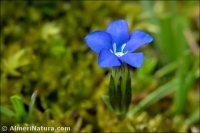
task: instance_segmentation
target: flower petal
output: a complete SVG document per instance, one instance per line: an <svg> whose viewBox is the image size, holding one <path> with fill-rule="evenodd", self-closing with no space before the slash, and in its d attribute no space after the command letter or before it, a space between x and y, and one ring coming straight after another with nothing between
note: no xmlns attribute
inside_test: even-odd
<svg viewBox="0 0 200 133"><path fill-rule="evenodd" d="M118 57L109 51L109 50L104 49L102 50L101 51L98 58L98 63L100 67L105 68L110 68L116 66L121 66L121 63Z"/></svg>
<svg viewBox="0 0 200 133"><path fill-rule="evenodd" d="M141 67L142 63L143 65L144 58L144 54L140 52L136 53L128 53L120 57L120 60L128 64L133 67L137 68Z"/></svg>
<svg viewBox="0 0 200 133"><path fill-rule="evenodd" d="M121 46L121 45L129 40L128 24L125 20L117 20L115 21L110 23L106 30L107 32L111 34L113 41L118 45L116 46Z"/></svg>
<svg viewBox="0 0 200 133"><path fill-rule="evenodd" d="M102 31L96 31L91 33L85 37L85 40L87 44L94 52L98 53L103 49L112 49L112 39L111 35L106 32Z"/></svg>
<svg viewBox="0 0 200 133"><path fill-rule="evenodd" d="M153 38L148 34L141 30L137 30L133 31L133 32L131 36L131 39L128 41L124 50L130 52L132 52L137 49L141 46L149 43L153 41Z"/></svg>

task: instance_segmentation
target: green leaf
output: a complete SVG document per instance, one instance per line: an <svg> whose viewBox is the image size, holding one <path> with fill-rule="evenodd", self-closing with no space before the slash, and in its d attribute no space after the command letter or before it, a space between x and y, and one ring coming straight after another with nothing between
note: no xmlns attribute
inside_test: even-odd
<svg viewBox="0 0 200 133"><path fill-rule="evenodd" d="M193 66L191 70L191 64L193 64L191 61L191 57L190 53L187 53L183 56L184 60L180 60L180 64L181 68L178 70L177 75L177 76L179 80L179 88L177 89L175 97L173 106L175 110L175 114L179 114L184 110L185 104L187 97L187 96L189 89L191 89L194 83L196 78L196 74L198 70L198 61L194 63L194 65Z"/></svg>
<svg viewBox="0 0 200 133"><path fill-rule="evenodd" d="M115 95L116 97L115 85L114 80L112 74L110 77L109 91L110 104L111 104L113 109L116 109L117 104L116 99Z"/></svg>
<svg viewBox="0 0 200 133"><path fill-rule="evenodd" d="M80 117L77 121L73 128L73 132L77 132L80 131L81 127L83 123L83 119Z"/></svg>
<svg viewBox="0 0 200 133"><path fill-rule="evenodd" d="M112 111L113 111L112 105L111 105L110 101L109 96L104 95L103 97L102 95L102 98L107 107Z"/></svg>
<svg viewBox="0 0 200 133"><path fill-rule="evenodd" d="M15 95L11 97L11 101L15 111L17 115L18 120L21 122L23 122L25 119L25 114L26 116L25 109L23 103L23 102L20 96Z"/></svg>
<svg viewBox="0 0 200 133"><path fill-rule="evenodd" d="M20 76L20 73L16 70L19 68L28 64L29 62L29 60L25 58L25 56L26 50L24 49L21 50L11 56L7 59L3 59L3 69L5 72L10 74L14 76Z"/></svg>
<svg viewBox="0 0 200 133"><path fill-rule="evenodd" d="M123 111L122 106L122 77L120 77L119 80L116 90L116 96L115 99L116 97L115 101L117 102L117 107L121 113L122 109Z"/></svg>
<svg viewBox="0 0 200 133"><path fill-rule="evenodd" d="M34 91L33 95L32 93L31 100L29 106L29 116L31 119L32 115L32 111L34 107L35 102L37 95L38 91L36 91L38 90Z"/></svg>
<svg viewBox="0 0 200 133"><path fill-rule="evenodd" d="M177 79L175 79L171 81L158 88L158 89L154 91L150 94L137 105L128 112L127 116L130 117L136 113L140 111L146 107L151 105L159 100L170 93L174 92L177 89L178 83Z"/></svg>
<svg viewBox="0 0 200 133"><path fill-rule="evenodd" d="M11 117L15 115L15 113L11 110L9 108L2 106L0 106L0 109L1 113L7 116Z"/></svg>
<svg viewBox="0 0 200 133"><path fill-rule="evenodd" d="M177 62L174 62L170 63L166 65L162 68L157 71L155 75L157 77L155 78L160 78L172 72L176 71L177 68L179 64Z"/></svg>
<svg viewBox="0 0 200 133"><path fill-rule="evenodd" d="M141 0L140 2L145 12L146 11L147 12L150 17L149 16L149 21L152 23L157 24L158 23L156 18L155 15L154 11L153 10L152 2L150 1L143 1Z"/></svg>
<svg viewBox="0 0 200 133"><path fill-rule="evenodd" d="M199 111L200 113L200 108L198 108L188 117L190 118L186 119L185 123L190 126L190 125L194 124L199 121L200 121L200 115Z"/></svg>
<svg viewBox="0 0 200 133"><path fill-rule="evenodd" d="M132 94L131 89L132 91L131 86L131 80L130 73L128 72L126 80L126 85L124 98L125 100L125 111L127 111L131 102Z"/></svg>

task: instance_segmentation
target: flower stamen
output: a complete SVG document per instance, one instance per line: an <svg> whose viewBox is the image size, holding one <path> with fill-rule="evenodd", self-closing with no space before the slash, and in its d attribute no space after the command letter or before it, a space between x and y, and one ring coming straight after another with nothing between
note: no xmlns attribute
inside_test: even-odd
<svg viewBox="0 0 200 133"><path fill-rule="evenodd" d="M113 43L113 50L110 49L110 52L114 54L119 57L120 57L127 53L127 52L128 51L124 52L124 49L126 45L126 43L125 43L121 46L120 51L117 51L117 47L116 43Z"/></svg>
<svg viewBox="0 0 200 133"><path fill-rule="evenodd" d="M123 52L126 45L126 43L124 43L121 47L121 51Z"/></svg>
<svg viewBox="0 0 200 133"><path fill-rule="evenodd" d="M113 43L113 51L115 54L117 50L117 46L116 43Z"/></svg>

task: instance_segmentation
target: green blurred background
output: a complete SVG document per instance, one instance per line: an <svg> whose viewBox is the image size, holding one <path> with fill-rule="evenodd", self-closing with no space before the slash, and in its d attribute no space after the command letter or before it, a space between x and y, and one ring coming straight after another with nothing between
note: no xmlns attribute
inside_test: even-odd
<svg viewBox="0 0 200 133"><path fill-rule="evenodd" d="M200 40L199 33L200 26L199 15L199 1L157 1L153 2L147 1L99 1L95 2L91 1L73 1L69 2L48 0L42 1L27 0L15 2L2 0L1 3L1 47L0 51L1 67L0 71L1 75L1 125L30 125L32 124L40 126L70 126L72 132L95 132L123 131L136 132L140 131L153 132L169 131L174 132L198 132L200 127L199 104L200 100L199 95L199 44ZM138 50L145 52L145 61L142 67L136 70L131 70L132 86L132 101L130 109L126 119L122 120L118 120L103 102L102 96L107 94L108 88L110 69L103 69L98 66L97 59L97 55L88 48L84 41L84 37L91 32L97 30L104 30L108 24L117 19L124 19L128 21L130 32L136 29L141 29L152 35L154 39L153 43Z"/></svg>

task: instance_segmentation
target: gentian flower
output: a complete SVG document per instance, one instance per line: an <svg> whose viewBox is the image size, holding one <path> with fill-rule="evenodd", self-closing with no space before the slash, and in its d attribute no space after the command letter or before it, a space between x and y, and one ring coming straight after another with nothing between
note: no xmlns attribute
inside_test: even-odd
<svg viewBox="0 0 200 133"><path fill-rule="evenodd" d="M133 52L141 46L149 43L152 42L153 38L148 34L141 30L137 30L133 31L131 35L129 34L128 23L124 20L117 20L110 23L105 31L100 30L92 32L84 38L87 44L92 50L98 54L99 54L98 59L98 63L100 67L104 68L108 68L120 66L124 63L136 68L142 67L141 66L144 60L144 54L141 52Z"/></svg>

